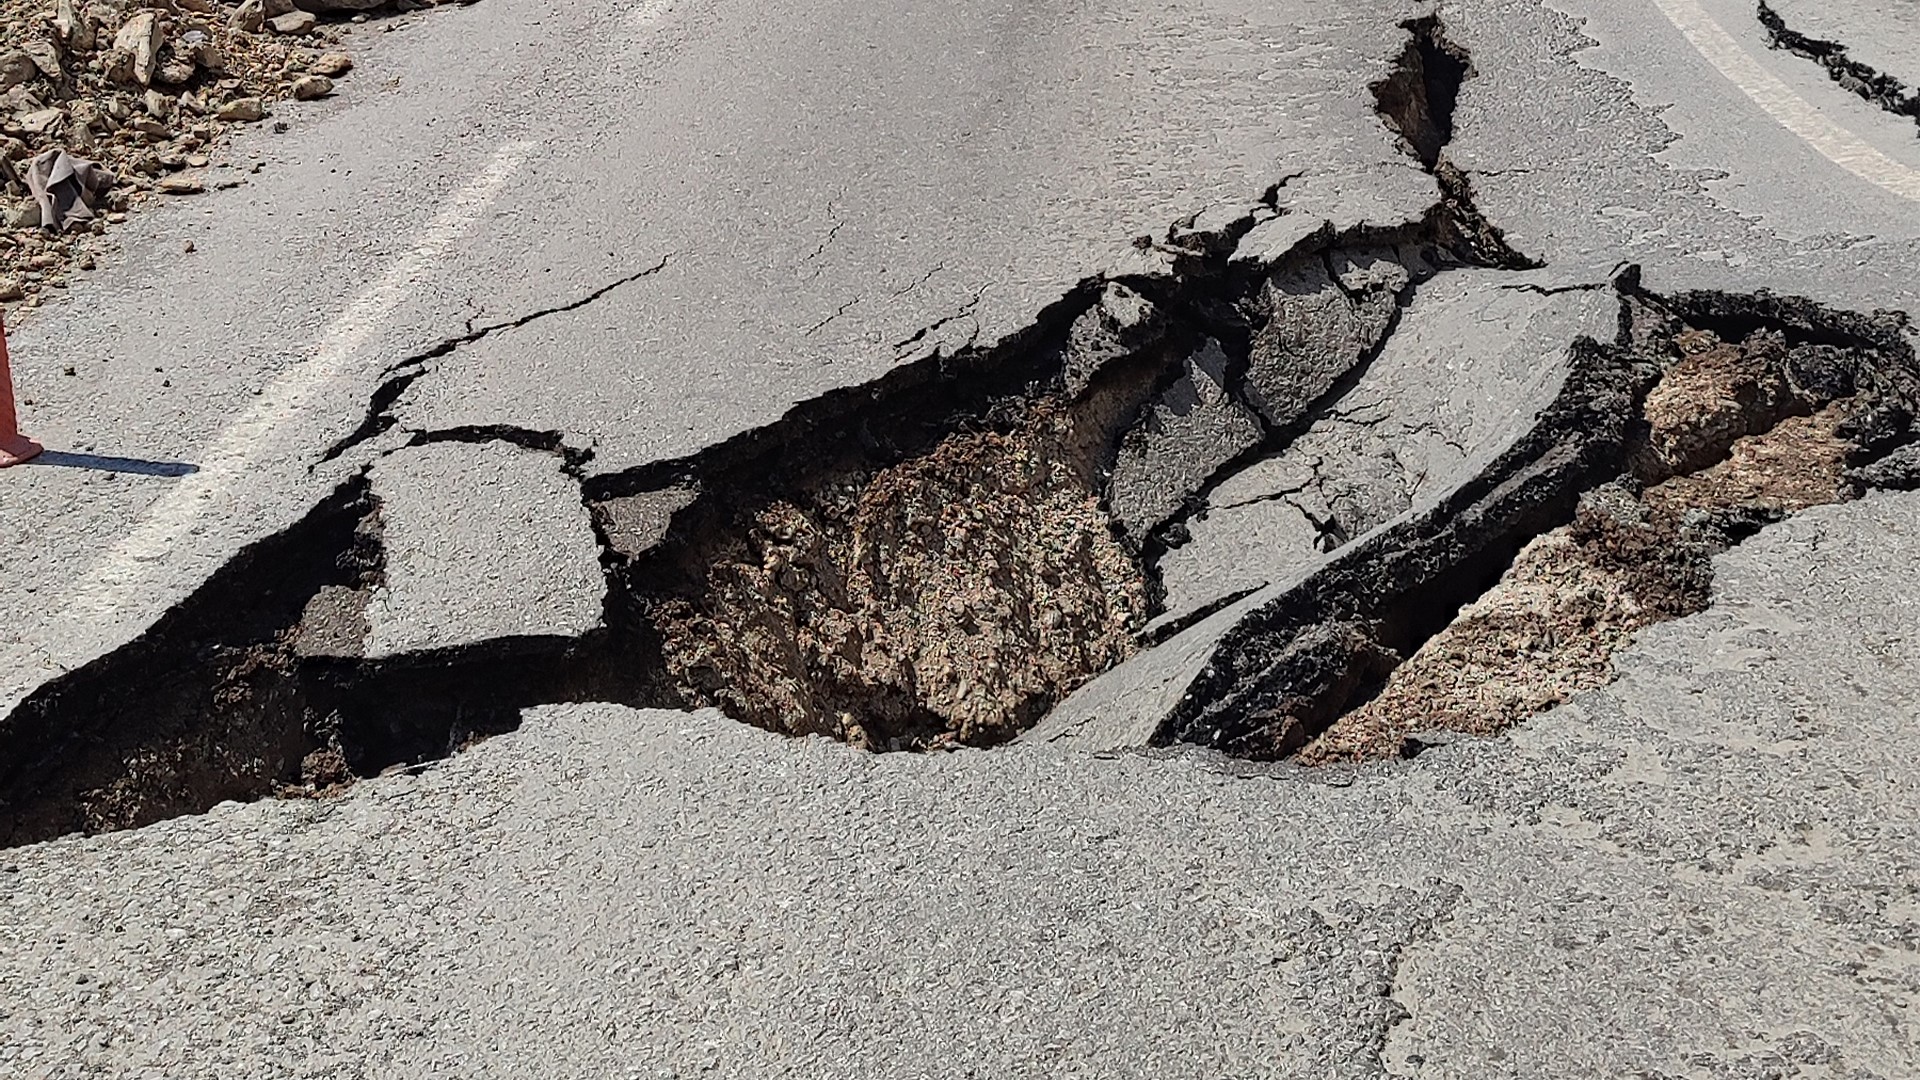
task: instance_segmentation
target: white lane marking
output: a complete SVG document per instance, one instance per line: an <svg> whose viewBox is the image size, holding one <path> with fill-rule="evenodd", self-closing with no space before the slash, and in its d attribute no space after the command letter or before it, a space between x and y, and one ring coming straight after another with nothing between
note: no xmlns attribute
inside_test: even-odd
<svg viewBox="0 0 1920 1080"><path fill-rule="evenodd" d="M62 619L107 619L121 611L141 586L150 565L167 555L211 505L277 449L270 439L276 430L309 407L321 391L345 373L352 359L415 283L434 269L454 242L465 234L530 155L536 143L521 140L501 146L487 167L447 199L419 236L414 247L357 296L320 334L312 356L278 375L245 412L198 454L199 470L172 485L131 531L77 583Z"/></svg>
<svg viewBox="0 0 1920 1080"><path fill-rule="evenodd" d="M1887 156L1850 131L1832 122L1762 65L1694 0L1653 0L1669 21L1684 34L1693 47L1744 93L1782 125L1828 159L1857 176L1903 198L1920 201L1920 171Z"/></svg>

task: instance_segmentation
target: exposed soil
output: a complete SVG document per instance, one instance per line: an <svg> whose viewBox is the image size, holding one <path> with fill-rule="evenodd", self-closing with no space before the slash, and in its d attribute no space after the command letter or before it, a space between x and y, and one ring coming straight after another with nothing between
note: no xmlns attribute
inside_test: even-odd
<svg viewBox="0 0 1920 1080"><path fill-rule="evenodd" d="M1442 197L1418 225L1320 233L1274 266L1238 267L1230 255L1250 230L1285 213L1276 188L1242 217L1198 231L1189 219L1149 246L1182 253L1165 276L1084 282L1000 344L901 363L881 379L799 404L780 420L682 460L582 481L610 586L605 628L576 637L505 639L379 661L364 658L366 596L381 574L380 519L361 476L295 526L244 551L140 639L46 685L0 721L0 844L135 825L234 798L322 793L396 765L432 760L515 725L529 705L586 700L653 706L713 706L772 731L833 736L875 750L999 744L1031 726L1075 687L1131 656L1161 597L1150 568L1157 545L1173 545L1219 475L1290 446L1305 420L1340 405L1418 287L1453 266L1529 266L1473 208L1470 190L1444 159L1453 102L1471 67L1430 18L1414 24L1400 70L1375 88L1383 114L1440 183ZM1293 589L1237 618L1153 736L1252 757L1331 761L1402 754L1421 730L1497 731L1610 676L1610 656L1642 626L1702 609L1711 599L1711 557L1780 515L1855 495L1866 463L1911 444L1920 378L1893 316L1850 314L1771 294L1652 296L1629 269L1614 284L1622 310L1618 340L1567 343L1564 382L1521 434L1437 502L1366 523ZM375 394L358 439L383 427L419 363L492 331L451 338L399 368ZM1152 509L1127 532L1125 502ZM515 438L514 432L473 429L457 438Z"/></svg>
<svg viewBox="0 0 1920 1080"><path fill-rule="evenodd" d="M1530 540L1500 579L1387 677L1377 696L1342 716L1297 755L1304 764L1400 755L1412 736L1424 732L1495 733L1612 678L1611 656L1644 627L1704 610L1711 600L1712 558L1762 524L1803 509L1853 498L1859 491L1845 473L1863 449L1848 437L1849 419L1863 405L1851 397L1826 401L1822 386L1796 386L1786 340L1777 332L1758 331L1736 345L1692 329L1676 337L1677 359L1647 396L1642 412L1647 427L1631 453L1631 475L1584 495L1571 522Z"/></svg>
<svg viewBox="0 0 1920 1080"><path fill-rule="evenodd" d="M1106 432L1057 401L1041 402L1013 429L953 433L923 456L881 470L859 483L826 483L754 512L738 532L742 539L707 567L704 596L666 598L651 613L674 692L689 705L713 705L761 727L794 733L824 733L872 748L923 746L949 740L985 745L1017 735L1083 680L1124 660L1151 607L1147 577L1117 537L1100 505L1097 468Z"/></svg>

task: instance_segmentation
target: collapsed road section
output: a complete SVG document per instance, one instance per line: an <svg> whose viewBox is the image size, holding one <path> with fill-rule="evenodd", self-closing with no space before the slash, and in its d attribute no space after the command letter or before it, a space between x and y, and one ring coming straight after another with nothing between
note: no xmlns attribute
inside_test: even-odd
<svg viewBox="0 0 1920 1080"><path fill-rule="evenodd" d="M1102 747L1190 742L1253 757L1323 762L1413 753L1434 730L1494 732L1607 677L1608 657L1637 629L1706 604L1713 553L1794 510L1916 480L1912 429L1920 378L1898 316L1858 316L1780 297L1649 293L1630 269L1611 280L1563 281L1509 248L1446 158L1453 102L1472 67L1425 19L1390 77L1372 86L1385 121L1435 179L1434 206L1415 224L1340 229L1288 207L1284 182L1228 220L1186 220L1148 244L1171 256L1166 274L1086 281L1005 343L905 364L872 384L828 394L695 457L589 478L554 434L485 428L416 433L285 533L247 550L133 644L45 685L0 722L0 843L136 825L232 799L319 792L513 728L525 706L587 700L720 710L775 732L828 735L877 751L1044 740ZM439 550L422 493L479 469L503 492L485 561ZM563 523L579 540L565 551L525 549L528 522ZM517 600L536 593L548 618L515 618Z"/></svg>

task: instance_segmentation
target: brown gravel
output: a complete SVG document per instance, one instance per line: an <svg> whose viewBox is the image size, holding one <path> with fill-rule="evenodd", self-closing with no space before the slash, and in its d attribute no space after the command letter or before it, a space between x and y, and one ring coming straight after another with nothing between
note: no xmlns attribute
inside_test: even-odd
<svg viewBox="0 0 1920 1080"><path fill-rule="evenodd" d="M188 197L244 182L239 170L209 169L229 128L255 115L272 123L275 105L313 74L337 78L351 68L351 60L335 47L342 28L324 23L303 37L284 37L230 26L237 6L206 0L163 0L147 5L114 0L0 0L0 227L0 304L36 305L78 269L88 269L101 249L98 237L150 200ZM33 226L34 204L22 179L28 162L42 151L56 148L99 162L120 180L94 207L100 218L79 231L56 235ZM158 18L163 43L147 83L128 71L132 55L114 48L115 37L127 22L146 13ZM29 71L33 76L15 86L12 79ZM307 81L302 92L311 94L317 84Z"/></svg>
<svg viewBox="0 0 1920 1080"><path fill-rule="evenodd" d="M702 598L666 600L652 614L675 691L690 704L716 705L738 718L778 731L827 734L877 748L1002 741L1022 730L1079 683L1125 658L1149 608L1146 578L1113 534L1097 497L1086 440L1063 409L1043 405L1014 430L955 433L920 458L882 470L863 483L811 491L805 504L778 502L751 516L745 542L710 565Z"/></svg>
<svg viewBox="0 0 1920 1080"><path fill-rule="evenodd" d="M1635 479L1603 487L1584 497L1572 523L1531 540L1495 586L1462 609L1451 623L1390 674L1377 696L1341 718L1298 755L1306 764L1396 756L1413 733L1443 731L1488 735L1612 679L1611 656L1641 628L1703 610L1711 600L1712 556L1728 546L1727 526L1762 521L1856 495L1844 474L1852 445L1841 433L1854 401L1822 403L1803 400L1780 373L1785 344L1774 335L1757 335L1735 346L1695 331L1678 342L1682 355L1648 397L1644 412L1650 428L1635 457Z"/></svg>

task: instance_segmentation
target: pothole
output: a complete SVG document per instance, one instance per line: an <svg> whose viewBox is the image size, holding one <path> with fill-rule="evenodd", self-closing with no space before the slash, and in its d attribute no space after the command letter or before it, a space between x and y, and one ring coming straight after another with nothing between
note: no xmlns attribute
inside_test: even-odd
<svg viewBox="0 0 1920 1080"><path fill-rule="evenodd" d="M985 745L1011 738L1085 678L1125 660L1150 609L1150 587L1136 557L1115 535L1099 502L1100 461L1119 422L1114 409L1074 409L1049 396L1006 427L950 433L923 456L870 471L848 469L749 512L735 512L721 542L697 553L685 570L690 588L648 596L644 607L673 699L683 706L713 706L764 728L798 734L823 733L869 748L925 747L945 740Z"/></svg>
<svg viewBox="0 0 1920 1080"><path fill-rule="evenodd" d="M1608 677L1610 655L1642 627L1697 610L1710 598L1711 556L1778 516L1920 474L1890 449L1910 442L1915 364L1894 317L1860 317L1774 297L1647 294L1634 278L1550 287L1474 208L1469 180L1446 161L1453 103L1472 68L1432 19L1421 21L1395 73L1371 88L1388 122L1435 177L1440 197L1421 223L1336 233L1325 222L1290 220L1282 185L1253 207L1189 218L1146 245L1172 257L1163 276L1087 281L1002 345L907 363L876 382L833 392L694 458L581 481L608 580L605 628L575 637L497 639L370 660L364 606L385 572L379 511L362 476L285 533L246 550L135 643L46 685L0 722L0 843L137 825L236 798L329 792L357 777L436 758L516 725L523 707L570 700L718 709L783 734L825 734L874 751L1001 745L1108 678L1177 657L1116 705L1145 717L1153 743L1193 742L1246 756L1324 762L1411 753L1431 731L1495 732ZM1549 342L1434 344L1562 308L1603 316L1612 340L1566 332ZM508 440L558 454L558 436L474 429L417 435L415 442ZM362 434L390 427L386 406L420 367L411 363L375 399ZM1285 254L1254 266L1234 256L1264 234L1290 236Z"/></svg>
<svg viewBox="0 0 1920 1080"><path fill-rule="evenodd" d="M1629 391L1627 417L1549 413L1541 429L1564 437L1527 456L1543 462L1576 451L1594 457L1590 466L1563 470L1531 500L1544 514L1511 515L1494 489L1445 515L1387 530L1248 624L1158 736L1161 742L1200 742L1245 756L1321 763L1412 754L1441 734L1498 732L1611 678L1611 656L1641 628L1703 610L1711 600L1712 558L1766 525L1802 509L1855 498L1877 475L1870 466L1910 439L1920 395L1911 352L1890 320L1860 319L1795 301L1695 295L1668 302L1627 284L1623 303L1629 326L1619 342L1587 351L1589 401L1596 386ZM1502 486L1541 474L1526 468L1501 478Z"/></svg>

